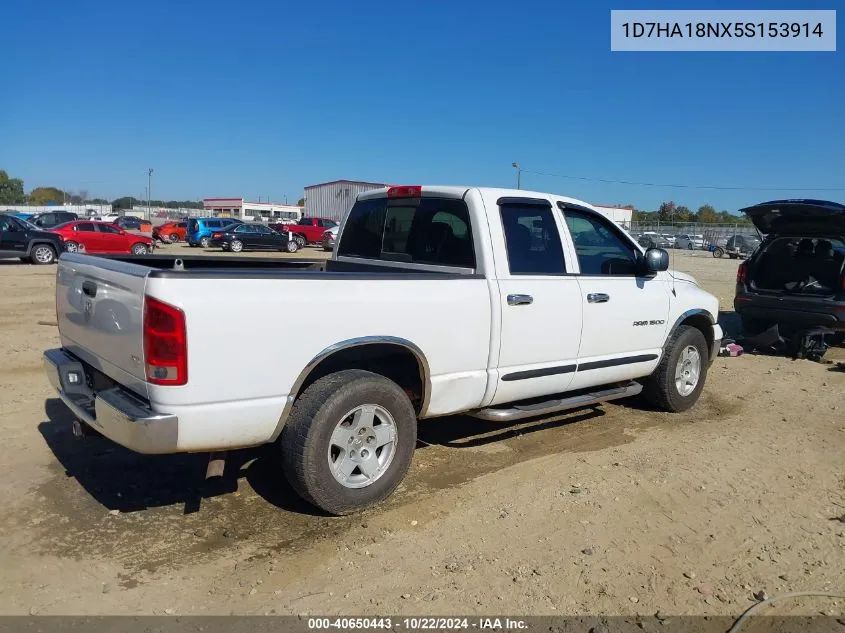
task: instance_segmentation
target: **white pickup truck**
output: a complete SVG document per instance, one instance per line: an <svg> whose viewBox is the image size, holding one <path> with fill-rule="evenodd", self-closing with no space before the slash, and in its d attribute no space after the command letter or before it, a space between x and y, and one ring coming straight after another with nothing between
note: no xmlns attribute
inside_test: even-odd
<svg viewBox="0 0 845 633"><path fill-rule="evenodd" d="M695 405L722 337L716 298L699 287L691 276L669 271L667 251L642 249L629 235L584 202L551 194L486 188L400 186L361 193L341 225L337 246L330 260L266 260L231 256L180 258L162 255L101 257L64 253L58 261L56 305L62 348L44 352L44 367L51 383L79 421L125 447L141 453L213 452L276 442L283 471L298 494L328 513L344 515L376 503L390 495L408 471L416 443L417 419L461 413L498 423L577 408L640 393L663 410L678 412ZM281 338L254 333L244 324L285 323L298 334Z"/></svg>

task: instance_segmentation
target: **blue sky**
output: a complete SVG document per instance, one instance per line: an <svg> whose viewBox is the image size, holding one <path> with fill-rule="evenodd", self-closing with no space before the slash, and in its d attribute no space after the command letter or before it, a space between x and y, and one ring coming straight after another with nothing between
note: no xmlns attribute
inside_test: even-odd
<svg viewBox="0 0 845 633"><path fill-rule="evenodd" d="M728 2L558 2L485 0L406 2L264 2L64 1L12 2L4 11L4 46L9 61L0 112L0 167L25 180L26 189L41 185L88 190L91 196L141 195L146 184L146 167L154 167L153 197L171 199L231 196L296 201L305 185L342 178L390 182L514 186L516 160L527 170L614 180L738 186L845 186L845 66L842 43L836 53L616 53L609 51L610 8L737 8ZM694 208L706 202L731 210L765 199L806 196L845 201L845 191L718 191L645 187L565 179L524 173L522 187L561 193L597 203L632 203L647 210L670 198ZM742 9L795 9L794 1L743 2ZM835 4L801 0L801 8L835 8Z"/></svg>

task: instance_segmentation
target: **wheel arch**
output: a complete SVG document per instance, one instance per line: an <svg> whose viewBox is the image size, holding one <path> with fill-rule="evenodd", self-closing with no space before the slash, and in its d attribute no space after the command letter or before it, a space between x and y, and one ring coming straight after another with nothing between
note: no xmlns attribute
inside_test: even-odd
<svg viewBox="0 0 845 633"><path fill-rule="evenodd" d="M60 255L61 251L59 247L53 242L49 240L36 238L36 239L31 240L27 246L26 255L28 257L30 257L35 247L42 245L50 246L56 254L56 258Z"/></svg>
<svg viewBox="0 0 845 633"><path fill-rule="evenodd" d="M391 336L368 336L344 340L325 348L312 359L299 374L291 388L278 423L270 441L275 441L281 433L296 399L308 386L326 375L345 369L363 369L386 377L413 394L412 401L419 417L424 417L429 405L431 390L431 377L429 365L424 353L417 345L403 338Z"/></svg>
<svg viewBox="0 0 845 633"><path fill-rule="evenodd" d="M704 336L707 344L708 353L712 356L712 352L714 343L714 329L715 321L710 312L700 308L689 310L681 314L675 322L668 334L666 341L668 342L674 335L678 328L684 325L693 327L701 331Z"/></svg>

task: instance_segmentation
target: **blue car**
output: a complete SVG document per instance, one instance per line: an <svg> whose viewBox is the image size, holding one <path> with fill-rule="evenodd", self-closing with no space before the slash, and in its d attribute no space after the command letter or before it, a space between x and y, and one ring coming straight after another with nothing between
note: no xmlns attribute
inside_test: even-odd
<svg viewBox="0 0 845 633"><path fill-rule="evenodd" d="M193 218L188 221L188 225L186 231L186 241L190 247L199 247L208 248L211 236L213 232L228 226L238 220L231 218Z"/></svg>

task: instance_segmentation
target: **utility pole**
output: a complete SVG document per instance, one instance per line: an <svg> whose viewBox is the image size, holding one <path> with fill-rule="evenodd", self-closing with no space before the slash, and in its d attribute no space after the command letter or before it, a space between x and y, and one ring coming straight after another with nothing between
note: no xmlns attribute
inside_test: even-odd
<svg viewBox="0 0 845 633"><path fill-rule="evenodd" d="M146 219L149 220L151 219L151 181L153 172L153 168L148 168L148 196L147 215Z"/></svg>
<svg viewBox="0 0 845 633"><path fill-rule="evenodd" d="M520 164L517 162L513 162L512 165L517 171L517 189L521 189L521 172L522 170Z"/></svg>

